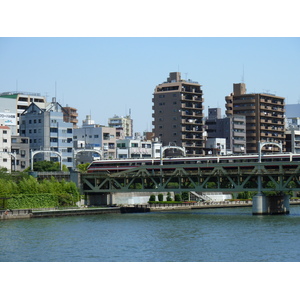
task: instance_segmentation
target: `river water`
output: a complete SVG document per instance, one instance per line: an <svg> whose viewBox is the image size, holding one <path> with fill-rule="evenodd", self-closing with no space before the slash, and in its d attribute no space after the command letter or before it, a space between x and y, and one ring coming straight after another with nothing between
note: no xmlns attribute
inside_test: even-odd
<svg viewBox="0 0 300 300"><path fill-rule="evenodd" d="M300 262L300 205L290 206L290 215L252 216L252 208L227 208L124 214L106 214L98 215L0 221L0 262L7 262Z"/></svg>

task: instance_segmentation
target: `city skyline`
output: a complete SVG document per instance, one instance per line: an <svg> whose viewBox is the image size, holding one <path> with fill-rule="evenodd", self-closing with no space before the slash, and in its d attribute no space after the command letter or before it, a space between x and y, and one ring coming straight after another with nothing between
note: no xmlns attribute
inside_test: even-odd
<svg viewBox="0 0 300 300"><path fill-rule="evenodd" d="M80 127L87 114L98 124L107 125L109 119L115 115L124 116L131 112L134 132L152 131L152 99L155 86L167 80L169 72L181 72L182 78L196 81L202 86L204 101L204 113L207 117L207 109L213 107L220 108L223 116L225 112L225 97L232 92L233 83L246 82L248 93L270 93L285 98L285 104L295 104L300 102L300 91L298 86L300 65L300 38L250 38L181 37L167 38L162 37L150 38L127 37L61 38L9 38L1 37L0 42L0 65L2 70L0 80L0 93L11 91L37 92L47 96L49 103L55 95L60 105L74 107L78 110Z"/></svg>

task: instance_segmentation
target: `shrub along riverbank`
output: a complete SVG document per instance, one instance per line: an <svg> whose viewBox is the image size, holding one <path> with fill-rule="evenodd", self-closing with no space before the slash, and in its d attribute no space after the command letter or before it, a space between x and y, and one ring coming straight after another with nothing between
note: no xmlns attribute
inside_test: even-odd
<svg viewBox="0 0 300 300"><path fill-rule="evenodd" d="M68 182L64 180L59 182L54 178L47 180L37 181L33 176L16 176L16 177L0 174L0 208L7 209L18 209L41 208L64 206L73 206L80 198L79 192L74 182Z"/></svg>

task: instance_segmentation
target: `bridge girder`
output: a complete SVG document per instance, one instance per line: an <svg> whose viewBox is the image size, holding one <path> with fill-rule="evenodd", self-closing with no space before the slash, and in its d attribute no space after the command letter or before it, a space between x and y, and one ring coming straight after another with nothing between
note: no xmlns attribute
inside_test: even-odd
<svg viewBox="0 0 300 300"><path fill-rule="evenodd" d="M142 166L125 171L113 173L102 173L84 174L82 177L82 189L84 193L91 193L130 192L137 191L160 192L172 191L177 192L187 191L204 192L227 192L258 191L258 176L262 181L262 191L279 191L283 192L296 191L300 191L300 166L298 162L276 162L276 165L270 161L265 163L240 163L239 165L231 163L222 164L210 163L202 164L178 165Z"/></svg>

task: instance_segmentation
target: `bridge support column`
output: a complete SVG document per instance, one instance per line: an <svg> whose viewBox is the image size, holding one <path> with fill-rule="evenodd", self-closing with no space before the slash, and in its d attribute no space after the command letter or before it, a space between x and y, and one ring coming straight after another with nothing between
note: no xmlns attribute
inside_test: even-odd
<svg viewBox="0 0 300 300"><path fill-rule="evenodd" d="M253 215L263 215L282 214L289 214L290 207L290 195L266 196L260 193L253 197L253 201L252 212Z"/></svg>

